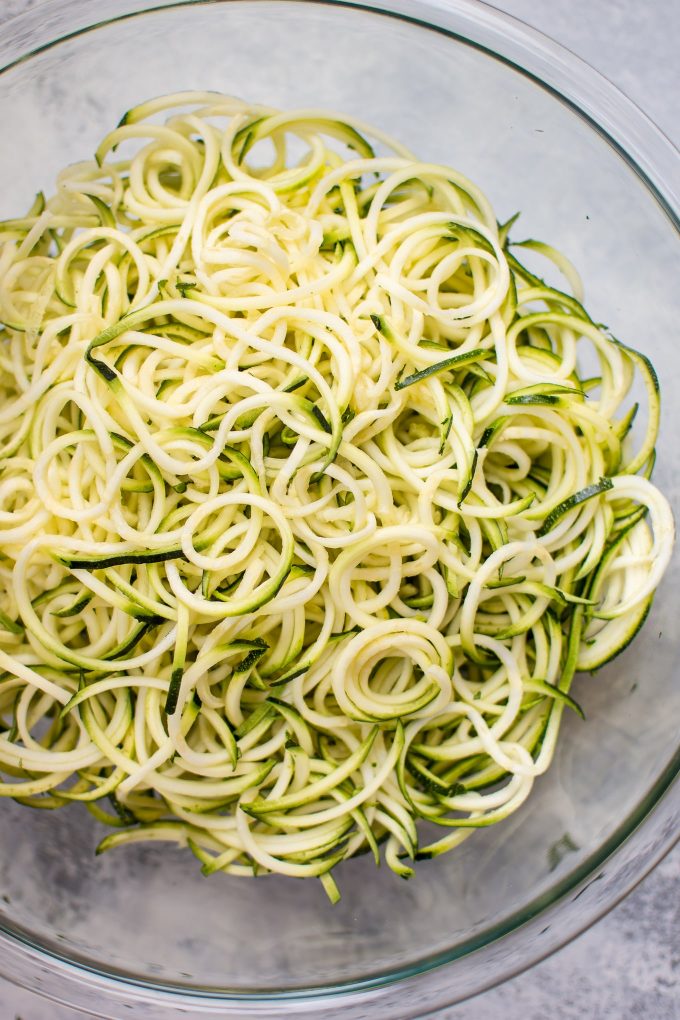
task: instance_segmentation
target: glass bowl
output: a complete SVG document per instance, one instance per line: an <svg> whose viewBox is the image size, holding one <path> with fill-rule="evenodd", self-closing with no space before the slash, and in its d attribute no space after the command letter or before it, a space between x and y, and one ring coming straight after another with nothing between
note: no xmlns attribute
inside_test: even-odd
<svg viewBox="0 0 680 1020"><path fill-rule="evenodd" d="M339 868L342 901L331 908L320 885L281 879L202 878L189 854L168 847L134 845L96 858L97 824L78 808L45 813L3 801L0 808L0 972L19 983L100 1017L161 1018L175 1011L205 1017L413 1017L474 994L530 965L577 934L620 899L658 860L677 837L680 801L677 721L680 715L676 602L680 577L675 557L642 635L604 672L579 678L575 690L588 719L565 718L555 762L523 807L502 825L478 832L455 852L418 867L415 879L404 884L363 857ZM216 89L281 107L317 105L356 114L401 138L425 159L453 164L484 188L502 220L520 208L524 233L551 241L573 258L585 276L590 310L617 335L647 352L656 364L664 394L675 395L679 384L680 250L677 229L677 154L651 124L603 78L547 39L479 2L454 0L333 3L248 0L184 3L158 0L44 0L36 9L4 25L0 46L0 217L17 212L68 162L91 156L97 140L127 108L150 96L191 88ZM680 482L680 401L665 399L656 480L674 503Z"/></svg>

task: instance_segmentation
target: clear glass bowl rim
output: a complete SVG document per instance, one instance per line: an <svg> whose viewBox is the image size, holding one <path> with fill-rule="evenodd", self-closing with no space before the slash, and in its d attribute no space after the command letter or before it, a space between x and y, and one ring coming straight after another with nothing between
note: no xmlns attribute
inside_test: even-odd
<svg viewBox="0 0 680 1020"><path fill-rule="evenodd" d="M7 929L0 920L0 972L9 979L74 1007L102 1006L135 1005L150 1020L167 1016L167 1008L181 1007L197 1016L240 1016L279 1017L283 1014L363 1017L369 1007L381 1015L390 1002L406 1005L402 1016L416 1016L486 990L538 962L576 937L609 911L644 878L680 838L680 748L639 805L600 848L544 896L529 903L503 925L489 929L480 940L368 979L283 993L235 994L208 988L199 990L135 980L126 975L103 971L35 944L28 933ZM384 15L427 28L477 48L511 66L565 103L610 144L645 184L680 235L680 153L641 110L601 74L560 44L481 0L305 0L316 5L342 7ZM5 22L0 43L0 74L76 35L155 11L242 2L235 0L99 0L95 6L90 0L43 0L39 6ZM455 968L473 953L489 953L485 974L452 982Z"/></svg>

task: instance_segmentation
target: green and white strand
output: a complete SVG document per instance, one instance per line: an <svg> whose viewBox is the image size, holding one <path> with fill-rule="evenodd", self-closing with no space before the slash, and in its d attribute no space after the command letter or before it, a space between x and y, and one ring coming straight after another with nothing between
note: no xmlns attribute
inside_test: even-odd
<svg viewBox="0 0 680 1020"><path fill-rule="evenodd" d="M316 110L282 113L211 93L183 93L137 106L101 143L94 159L62 170L53 197L38 196L26 216L0 225L0 795L40 809L82 801L96 818L117 828L99 849L139 840L170 840L190 847L207 873L319 876L332 901L339 895L330 870L343 859L367 851L407 878L414 859L433 857L518 808L551 762L562 714L576 669L595 670L621 651L641 625L671 554L674 524L667 502L650 481L659 416L658 382L647 357L613 339L584 311L579 277L564 256L535 240L513 244L478 188L449 167L424 163L379 132ZM525 248L555 264L569 291L552 288L519 261ZM646 387L646 427L631 431L637 407L627 398L636 375ZM417 821L439 824L442 838L421 847ZM585 350L598 371L585 379L578 368Z"/></svg>

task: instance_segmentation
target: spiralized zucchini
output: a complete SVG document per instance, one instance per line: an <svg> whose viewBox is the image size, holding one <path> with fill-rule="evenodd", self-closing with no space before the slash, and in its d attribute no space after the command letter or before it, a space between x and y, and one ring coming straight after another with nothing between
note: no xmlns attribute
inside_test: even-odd
<svg viewBox="0 0 680 1020"><path fill-rule="evenodd" d="M207 872L320 876L331 900L339 895L330 871L339 861L368 850L404 878L413 873L408 860L435 856L518 809L551 761L575 671L596 669L622 650L643 620L672 550L673 523L668 503L650 481L659 416L658 381L646 357L616 341L584 311L579 276L562 254L533 240L513 245L481 191L450 167L424 163L378 132L315 110L281 113L207 92L156 99L130 111L99 146L95 160L66 167L48 201L40 194L26 216L0 225L0 610L0 794L41 809L82 801L96 818L116 827L99 849L137 840L170 840L191 847ZM519 262L526 248L560 269L569 291L550 286ZM633 437L629 393L636 373L646 386L646 426ZM442 837L420 847L416 822L440 825ZM596 369L584 378L582 351Z"/></svg>

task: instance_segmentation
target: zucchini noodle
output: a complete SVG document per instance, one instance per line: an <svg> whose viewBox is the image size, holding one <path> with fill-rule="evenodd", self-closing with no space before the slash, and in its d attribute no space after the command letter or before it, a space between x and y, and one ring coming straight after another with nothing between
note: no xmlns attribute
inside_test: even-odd
<svg viewBox="0 0 680 1020"><path fill-rule="evenodd" d="M314 109L282 113L211 93L182 93L137 106L101 143L94 159L64 169L49 200L40 194L26 216L0 224L0 742L1 794L38 809L79 802L114 829L99 849L140 840L169 840L191 848L207 874L318 876L332 901L339 895L331 870L343 859L367 851L407 878L414 859L433 857L517 809L550 763L565 706L581 711L568 692L576 670L595 670L621 651L641 625L671 554L674 524L667 502L650 481L659 416L658 382L647 357L618 342L584 311L579 276L562 254L534 240L512 244L480 189L451 168L422 162L377 131ZM553 288L519 260L526 248L564 276L566 290ZM634 433L630 391L637 376L646 389L646 425ZM419 820L441 827L440 837L424 842ZM582 353L597 370L585 378Z"/></svg>

